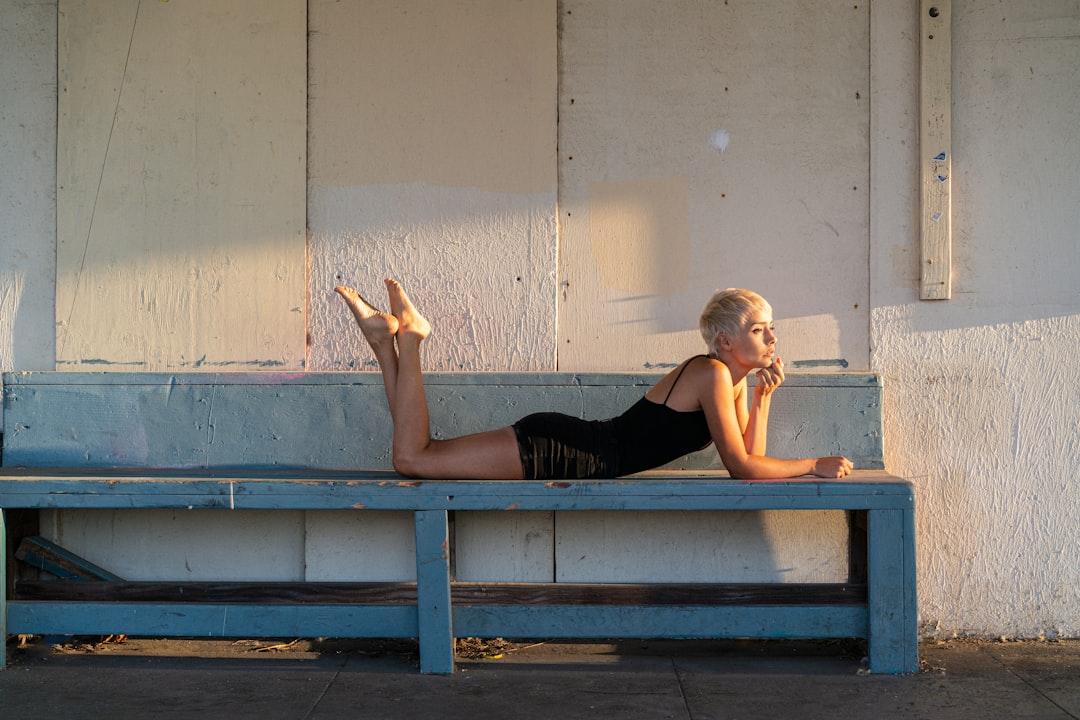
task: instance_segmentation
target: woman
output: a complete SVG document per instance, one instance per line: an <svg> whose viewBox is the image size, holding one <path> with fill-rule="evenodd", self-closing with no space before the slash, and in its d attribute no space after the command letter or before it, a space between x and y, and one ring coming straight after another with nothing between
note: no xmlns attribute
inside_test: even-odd
<svg viewBox="0 0 1080 720"><path fill-rule="evenodd" d="M606 421L587 421L556 413L531 414L512 426L447 440L432 439L423 382L419 347L432 329L395 280L386 279L390 314L375 309L349 287L336 288L351 310L380 365L393 424L393 463L396 470L407 476L436 479L565 479L620 476L656 467L713 442L728 473L739 478L784 478L809 474L835 479L851 473L852 462L840 456L783 460L765 457L767 423L771 395L784 379L783 363L775 353L776 340L771 309L764 299L751 291L732 289L716 292L707 305L699 323L710 353L688 359L662 379L622 416ZM754 372L759 379L747 403L747 375Z"/></svg>

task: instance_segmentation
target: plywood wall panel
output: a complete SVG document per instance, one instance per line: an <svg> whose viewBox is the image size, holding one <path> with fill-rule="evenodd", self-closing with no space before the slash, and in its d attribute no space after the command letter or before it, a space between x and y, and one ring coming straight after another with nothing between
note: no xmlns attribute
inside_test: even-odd
<svg viewBox="0 0 1080 720"><path fill-rule="evenodd" d="M675 363L703 346L696 329L698 314L713 289L734 286L755 288L772 302L779 322L780 351L791 367L865 368L868 363L868 3L714 3L569 0L560 4L561 76L559 127L560 173L560 370L632 370Z"/></svg>
<svg viewBox="0 0 1080 720"><path fill-rule="evenodd" d="M306 13L303 5L285 0L218 3L207 0L169 3L114 0L107 2L61 1L59 9L59 66L56 326L57 366L136 369L299 369L305 365L305 243Z"/></svg>
<svg viewBox="0 0 1080 720"><path fill-rule="evenodd" d="M55 231L56 74L55 61L56 34L55 3L46 2L22 3L0 2L0 139L0 259L0 370L53 368L53 280L55 273L54 235Z"/></svg>
<svg viewBox="0 0 1080 720"><path fill-rule="evenodd" d="M319 370L375 369L373 357L333 288L339 284L353 285L373 302L385 306L384 277L398 277L435 328L424 353L426 367L435 370L553 370L555 363L556 282L556 140L558 68L555 0L456 2L407 1L338 3L321 0L311 3L309 220L310 236L310 367Z"/></svg>

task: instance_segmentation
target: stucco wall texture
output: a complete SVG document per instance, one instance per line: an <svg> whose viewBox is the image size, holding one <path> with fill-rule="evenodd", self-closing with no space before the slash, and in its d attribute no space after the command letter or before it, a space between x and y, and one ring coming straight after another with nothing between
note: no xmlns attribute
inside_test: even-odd
<svg viewBox="0 0 1080 720"><path fill-rule="evenodd" d="M953 300L918 302L917 158L912 151L917 133L917 19L904 3L875 3L872 33L871 240L873 302L871 367L885 376L885 464L893 472L912 479L917 488L920 617L930 633L1074 638L1080 631L1080 490L1080 361L1074 352L1080 338L1080 290L1073 274L1080 257L1080 139L1075 130L1080 119L1080 7L1070 2L1008 2L993 6L967 1L953 3Z"/></svg>
<svg viewBox="0 0 1080 720"><path fill-rule="evenodd" d="M692 318L715 285L748 285L770 296L777 312L783 355L804 369L871 369L885 377L885 466L918 486L919 615L929 634L1071 638L1080 634L1080 471L1080 291L1074 277L1080 258L1080 6L1073 0L953 0L953 299L919 301L918 95L919 9L911 0L874 2L665 3L613 0L450 3L414 2L308 3L306 223L306 272L306 369L371 369L371 360L332 294L333 285L346 281L377 297L381 276L398 274L419 297L451 297L430 310L437 328L426 359L441 370L653 370L699 349ZM0 91L0 254L0 364L5 370L55 368L56 4L0 0ZM377 549L406 524L387 517L360 528L343 518L289 518L275 531L276 518L253 518L237 537L274 539L282 567L250 568L260 578L301 573L298 544L320 547L323 578L351 568L350 542ZM463 517L459 538L480 547L500 534L509 548L553 544L550 518L514 517L514 526ZM476 574L496 566L515 577L546 561L528 548L489 563L472 554ZM62 518L68 533L92 544L117 527L115 517ZM775 543L803 544L803 527L776 525ZM382 572L393 574L411 561L403 543ZM295 316L263 326L293 337ZM195 519L175 536L191 541L203 532ZM813 518L817 529L833 527L836 519Z"/></svg>

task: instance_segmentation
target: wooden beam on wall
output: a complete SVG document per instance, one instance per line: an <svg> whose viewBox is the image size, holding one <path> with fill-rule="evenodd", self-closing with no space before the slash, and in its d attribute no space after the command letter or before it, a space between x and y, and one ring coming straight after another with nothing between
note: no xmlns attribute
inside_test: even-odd
<svg viewBox="0 0 1080 720"><path fill-rule="evenodd" d="M920 0L921 21L920 66L920 136L919 140L921 191L921 242L922 252L920 297L924 300L938 300L951 298L951 4L951 0Z"/></svg>

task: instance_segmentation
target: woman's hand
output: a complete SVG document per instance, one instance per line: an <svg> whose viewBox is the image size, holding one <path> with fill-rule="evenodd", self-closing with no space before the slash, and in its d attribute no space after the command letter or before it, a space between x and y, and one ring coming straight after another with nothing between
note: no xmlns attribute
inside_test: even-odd
<svg viewBox="0 0 1080 720"><path fill-rule="evenodd" d="M767 368L759 369L756 373L758 381L755 387L755 395L762 397L770 395L785 379L782 359L775 357L773 363Z"/></svg>
<svg viewBox="0 0 1080 720"><path fill-rule="evenodd" d="M825 478L841 478L851 473L853 469L853 463L845 457L840 456L820 457L815 461L813 470L811 472L814 476Z"/></svg>

